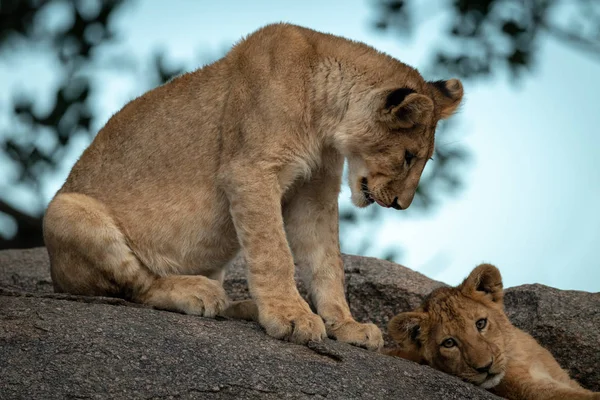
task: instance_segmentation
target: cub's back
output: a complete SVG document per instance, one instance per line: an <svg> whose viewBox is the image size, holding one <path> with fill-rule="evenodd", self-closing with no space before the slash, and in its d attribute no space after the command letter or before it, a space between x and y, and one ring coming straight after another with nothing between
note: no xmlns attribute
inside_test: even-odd
<svg viewBox="0 0 600 400"><path fill-rule="evenodd" d="M62 190L84 193L104 201L107 194L111 197L118 196L121 190L129 190L152 184L160 179L174 183L204 179L215 173L213 156L218 153L218 117L227 87L226 71L221 61L208 67L179 77L146 93L130 102L114 115L100 131L73 168Z"/></svg>

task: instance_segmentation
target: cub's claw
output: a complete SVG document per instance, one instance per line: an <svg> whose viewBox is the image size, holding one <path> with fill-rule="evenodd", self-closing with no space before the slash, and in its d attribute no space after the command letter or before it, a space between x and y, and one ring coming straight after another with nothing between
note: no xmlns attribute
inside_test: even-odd
<svg viewBox="0 0 600 400"><path fill-rule="evenodd" d="M326 337L326 331L325 326L321 318L313 313L300 307L290 309L283 306L279 310L269 309L259 309L259 322L265 329L268 335L279 339L283 339L298 344L305 344L311 341L320 341Z"/></svg>

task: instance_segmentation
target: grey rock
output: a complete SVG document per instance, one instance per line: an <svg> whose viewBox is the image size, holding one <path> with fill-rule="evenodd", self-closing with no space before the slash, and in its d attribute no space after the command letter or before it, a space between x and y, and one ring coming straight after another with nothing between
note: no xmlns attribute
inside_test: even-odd
<svg viewBox="0 0 600 400"><path fill-rule="evenodd" d="M66 398L115 399L153 399L166 398L189 399L296 399L319 398L348 399L492 399L496 397L485 391L427 367L328 340L306 347L267 337L257 324L241 321L208 319L144 308L99 303L102 298L93 303L78 301L75 297L68 300L45 298L40 293L28 296L5 292L0 300L0 399L62 399Z"/></svg>
<svg viewBox="0 0 600 400"><path fill-rule="evenodd" d="M600 392L600 293L592 293L577 291L565 291L542 285L534 285L525 285L508 289L505 293L505 306L507 314L514 325L529 333L541 344L551 352L563 368L567 369L572 377L589 389Z"/></svg>
<svg viewBox="0 0 600 400"><path fill-rule="evenodd" d="M39 248L16 250L8 250L0 251L0 286L34 293L52 293L53 289L50 274L49 256L45 248L41 247Z"/></svg>
<svg viewBox="0 0 600 400"><path fill-rule="evenodd" d="M328 340L320 346L304 347L268 338L256 324L237 321L219 321L154 310L117 299L91 298L52 293L47 252L41 249L0 251L0 382L10 382L7 398L60 398L68 396L98 398L300 398L304 397L439 399L494 398L491 394L424 366L380 355ZM600 390L598 375L595 366L599 365L600 295L583 292L562 291L537 284L507 289L506 298L507 313L516 326L532 334L557 357L558 361L587 388ZM413 309L433 289L443 284L397 264L372 258L345 255L346 291L353 314L358 320L375 322L384 330L389 319L396 313ZM237 259L230 265L225 285L232 299L248 298L243 260ZM31 384L19 384L19 376L25 376Z"/></svg>

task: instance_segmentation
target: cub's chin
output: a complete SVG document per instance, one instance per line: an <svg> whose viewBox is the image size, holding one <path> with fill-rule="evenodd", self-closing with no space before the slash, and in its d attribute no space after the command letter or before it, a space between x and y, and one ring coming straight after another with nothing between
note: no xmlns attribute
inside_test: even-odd
<svg viewBox="0 0 600 400"><path fill-rule="evenodd" d="M485 389L490 389L496 386L500 383L503 378L505 373L503 372L496 374L492 375L488 375L484 381L479 384L479 386Z"/></svg>
<svg viewBox="0 0 600 400"><path fill-rule="evenodd" d="M371 199L366 197L361 191L357 193L353 191L351 198L352 203L357 207L362 208L363 208L367 207L375 202Z"/></svg>
<svg viewBox="0 0 600 400"><path fill-rule="evenodd" d="M354 205L360 208L364 208L374 203L375 201L370 192L367 182L367 178L363 177L354 181L356 182L351 188L351 200Z"/></svg>

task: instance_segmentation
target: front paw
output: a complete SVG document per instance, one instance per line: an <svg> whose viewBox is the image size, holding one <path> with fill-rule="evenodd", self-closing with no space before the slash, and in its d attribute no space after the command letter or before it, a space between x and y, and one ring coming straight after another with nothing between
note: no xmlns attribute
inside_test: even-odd
<svg viewBox="0 0 600 400"><path fill-rule="evenodd" d="M301 305L289 304L284 303L270 306L263 306L259 308L259 322L265 329L268 335L279 339L283 339L298 344L305 344L310 341L320 341L326 337L326 333L325 326L321 317L311 312L308 306L302 307Z"/></svg>
<svg viewBox="0 0 600 400"><path fill-rule="evenodd" d="M328 335L333 339L371 350L379 350L383 345L383 338L380 329L375 325L371 323L364 324L353 320L348 320L343 323L328 325Z"/></svg>

